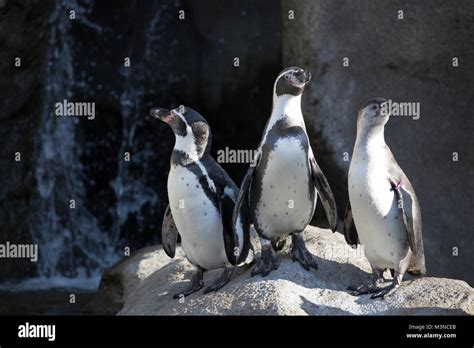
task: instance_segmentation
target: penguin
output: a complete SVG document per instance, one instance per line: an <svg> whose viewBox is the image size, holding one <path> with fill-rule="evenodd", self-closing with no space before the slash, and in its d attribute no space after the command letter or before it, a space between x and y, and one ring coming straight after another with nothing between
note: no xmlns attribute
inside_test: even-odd
<svg viewBox="0 0 474 348"><path fill-rule="evenodd" d="M238 192L238 187L224 170L210 155L211 141L211 131L208 123L198 112L188 107L182 106L176 109L153 108L150 112L151 116L159 119L169 125L175 134L175 142L170 161L170 170L167 183L169 203L164 215L162 226L162 242L164 250L170 258L174 258L178 234L181 236L181 244L188 261L196 268L189 287L172 297L187 296L203 288L203 273L208 270L224 268L217 281L205 289L204 293L220 290L231 278L236 266L243 262L248 254L250 241L248 220L238 219L241 223L235 234L231 224L233 211Z"/></svg>
<svg viewBox="0 0 474 348"><path fill-rule="evenodd" d="M301 109L301 98L305 85L312 79L309 72L297 67L289 67L279 73L273 87L273 105L271 115L265 127L263 135L254 159L243 179L233 214L233 229L239 228L239 219L243 216L250 220L258 234L262 248L261 257L257 260L251 272L252 276L259 274L265 276L280 266L275 253L283 248L287 236L291 235L292 241L290 256L294 261L298 261L306 270L317 269L317 264L313 256L306 248L303 236L303 231L312 219L317 201L316 190L321 198L331 229L335 232L337 221L336 203L327 180L317 163L310 145Z"/></svg>
<svg viewBox="0 0 474 348"><path fill-rule="evenodd" d="M375 98L368 101L358 112L357 123L357 135L348 175L349 202L347 206L344 221L344 235L347 243L354 247L358 244L364 245L364 251L373 271L371 285L349 286L352 295L371 294L371 298L383 298L394 293L399 287L406 272L416 275L422 275L426 273L423 245L421 212L417 197L409 180L396 161L384 138L384 128L390 115L384 112L386 100L382 98ZM391 285L383 288L383 272L390 268L393 278Z"/></svg>

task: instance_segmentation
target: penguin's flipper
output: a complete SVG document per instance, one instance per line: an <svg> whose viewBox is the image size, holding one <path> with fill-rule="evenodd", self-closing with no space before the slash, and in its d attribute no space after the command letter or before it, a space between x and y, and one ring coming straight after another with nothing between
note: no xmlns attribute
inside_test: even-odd
<svg viewBox="0 0 474 348"><path fill-rule="evenodd" d="M397 205L403 220L405 228L407 234L407 238L410 249L414 252L416 252L416 242L414 233L413 229L412 208L412 201L410 195L404 193L400 183L397 183L391 180L391 185L392 189L395 193L397 200Z"/></svg>
<svg viewBox="0 0 474 348"><path fill-rule="evenodd" d="M261 157L261 153L259 150L254 158L254 162L249 167L246 174L243 179L235 204L232 217L232 228L234 233L237 237L241 235L244 240L244 246L238 261L243 262L247 256L250 245L250 215L248 209L248 192L257 166Z"/></svg>
<svg viewBox="0 0 474 348"><path fill-rule="evenodd" d="M237 265L247 258L249 250L250 242L249 223L246 229L242 224L238 234L235 231L233 225L233 216L235 203L237 200L239 189L235 183L221 166L216 162L211 157L207 163L209 175L216 186L217 190L220 213L222 220L224 244L226 255L229 262L233 265Z"/></svg>
<svg viewBox="0 0 474 348"><path fill-rule="evenodd" d="M337 225L337 210L336 205L331 189L327 180L325 176L318 165L314 157L310 157L310 161L312 176L313 183L317 190L322 202L324 208L332 231L335 232Z"/></svg>
<svg viewBox="0 0 474 348"><path fill-rule="evenodd" d="M351 206L350 201L350 199L347 204L344 219L343 229L344 235L346 241L351 247L356 248L358 243L359 244L360 244L358 234L354 223Z"/></svg>
<svg viewBox="0 0 474 348"><path fill-rule="evenodd" d="M163 248L165 252L170 258L174 258L176 250L177 239L178 235L178 231L173 218L169 205L168 205L165 212L163 220L161 233Z"/></svg>
<svg viewBox="0 0 474 348"><path fill-rule="evenodd" d="M396 196L398 208L402 217L407 235L408 244L415 256L415 267L411 269L411 273L418 274L423 274L426 272L425 265L422 236L421 231L422 227L421 222L421 214L418 202L417 202L415 194L407 178L405 178L399 181L391 180L391 186Z"/></svg>
<svg viewBox="0 0 474 348"><path fill-rule="evenodd" d="M232 227L232 218L234 206L234 202L232 198L228 195L225 192L221 200L221 205L220 207L222 219L223 229L224 245L227 258L232 265L237 265L237 257L240 253L236 253L235 249L238 244Z"/></svg>

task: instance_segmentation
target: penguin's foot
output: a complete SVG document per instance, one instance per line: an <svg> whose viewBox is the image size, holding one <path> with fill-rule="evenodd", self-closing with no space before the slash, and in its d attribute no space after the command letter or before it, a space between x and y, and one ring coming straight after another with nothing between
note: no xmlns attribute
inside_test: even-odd
<svg viewBox="0 0 474 348"><path fill-rule="evenodd" d="M270 243L266 244L263 244L262 247L261 257L256 261L256 265L253 268L251 274L253 276L260 274L264 277L269 274L272 270L276 270L279 266L279 262L273 249Z"/></svg>
<svg viewBox="0 0 474 348"><path fill-rule="evenodd" d="M198 291L203 288L203 270L202 268L198 268L197 272L192 277L190 286L188 288L181 292L173 295L173 299L175 299L188 296Z"/></svg>
<svg viewBox="0 0 474 348"><path fill-rule="evenodd" d="M392 283L391 285L375 293L371 296L371 299L381 298L383 299L391 295L398 289L400 285Z"/></svg>
<svg viewBox="0 0 474 348"><path fill-rule="evenodd" d="M347 288L352 296L356 296L378 292L381 288L374 284L369 284L371 285L350 286Z"/></svg>
<svg viewBox="0 0 474 348"><path fill-rule="evenodd" d="M233 267L229 268L225 268L221 275L217 281L211 285L205 288L203 292L206 294L210 292L216 291L220 289L227 284L230 280L234 272L235 268L236 267Z"/></svg>
<svg viewBox="0 0 474 348"><path fill-rule="evenodd" d="M375 293L371 296L371 299L381 298L384 299L384 298L392 295L400 286L402 281L403 275L403 274L396 272L395 271L395 276L394 276L392 284L389 286L384 288L380 291Z"/></svg>
<svg viewBox="0 0 474 348"><path fill-rule="evenodd" d="M357 296L365 294L375 293L381 290L382 289L379 285L383 284L384 280L383 275L383 271L379 270L375 270L372 274L372 282L370 285L350 286L346 289L349 290L350 294L354 296Z"/></svg>
<svg viewBox="0 0 474 348"><path fill-rule="evenodd" d="M294 261L298 261L308 272L310 268L319 269L313 255L308 251L305 245L302 233L292 233L292 246L290 252L290 256Z"/></svg>

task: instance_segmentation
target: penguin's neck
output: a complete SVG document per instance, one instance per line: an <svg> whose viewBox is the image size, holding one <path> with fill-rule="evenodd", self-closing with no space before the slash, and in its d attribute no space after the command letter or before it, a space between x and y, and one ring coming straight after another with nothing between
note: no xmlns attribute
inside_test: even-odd
<svg viewBox="0 0 474 348"><path fill-rule="evenodd" d="M386 146L384 135L384 125L379 125L371 127L366 127L362 126L357 128L357 134L356 141L354 149L354 155L362 153L366 154L369 156L375 156L380 153Z"/></svg>
<svg viewBox="0 0 474 348"><path fill-rule="evenodd" d="M277 121L286 117L287 119L287 124L294 126L301 126L305 129L304 121L301 109L301 94L296 96L290 95L284 95L278 96L274 93L272 112L267 129L269 130Z"/></svg>
<svg viewBox="0 0 474 348"><path fill-rule="evenodd" d="M172 154L171 159L171 164L174 165L183 165L183 166L200 161L206 152L207 147L202 147L198 146L195 139L192 135L188 133L188 135L184 136L179 135L175 135L175 143Z"/></svg>

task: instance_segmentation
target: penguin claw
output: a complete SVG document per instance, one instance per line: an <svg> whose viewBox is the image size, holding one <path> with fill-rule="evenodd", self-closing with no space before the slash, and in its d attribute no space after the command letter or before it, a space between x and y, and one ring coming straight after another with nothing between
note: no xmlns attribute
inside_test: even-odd
<svg viewBox="0 0 474 348"><path fill-rule="evenodd" d="M292 246L290 250L290 256L293 261L298 261L302 266L304 268L309 272L311 268L318 269L318 266L314 257L308 250L305 245L302 235L299 233L292 233Z"/></svg>
<svg viewBox="0 0 474 348"><path fill-rule="evenodd" d="M223 283L224 282L218 282L214 284L207 287L203 290L203 293L206 294L210 292L215 292L222 288L222 287L226 285L227 282Z"/></svg>
<svg viewBox="0 0 474 348"><path fill-rule="evenodd" d="M271 245L262 245L262 250L260 258L256 260L255 265L252 269L251 274L252 277L258 274L261 274L263 278L268 275L272 271L278 269L280 262L277 258L273 250Z"/></svg>
<svg viewBox="0 0 474 348"><path fill-rule="evenodd" d="M290 252L290 256L294 262L297 261L302 265L302 267L308 271L310 271L311 268L318 269L318 266L315 260L313 255L305 248L306 249L297 248L293 248Z"/></svg>
<svg viewBox="0 0 474 348"><path fill-rule="evenodd" d="M360 285L360 286L350 286L346 289L348 290L350 295L355 296L374 293L375 292L377 292L381 289L373 285L368 286L364 285Z"/></svg>
<svg viewBox="0 0 474 348"><path fill-rule="evenodd" d="M389 297L398 289L399 285L394 285L396 286L390 286L385 288L378 292L373 294L370 299L374 299L379 298L384 299L387 297Z"/></svg>
<svg viewBox="0 0 474 348"><path fill-rule="evenodd" d="M261 258L257 261L251 272L252 277L259 274L263 277L267 276L271 271L276 270L279 268L279 264L278 260L274 257L273 259L269 260L270 259Z"/></svg>
<svg viewBox="0 0 474 348"><path fill-rule="evenodd" d="M373 299L381 298L382 300L385 299L385 295L381 290L380 292L373 294L372 294L370 298Z"/></svg>
<svg viewBox="0 0 474 348"><path fill-rule="evenodd" d="M222 286L218 286L216 283L216 285L212 285L208 287L206 287L203 292L205 294L206 294L210 292L214 292L220 289L223 285Z"/></svg>
<svg viewBox="0 0 474 348"><path fill-rule="evenodd" d="M203 285L201 284L202 285L198 286L191 287L182 292L174 294L173 297L173 299L177 299L182 297L183 296L185 297L190 295L202 289Z"/></svg>
<svg viewBox="0 0 474 348"><path fill-rule="evenodd" d="M191 280L191 283L189 287L183 291L179 293L177 293L173 295L173 299L177 299L179 298L188 296L202 289L203 287L203 273L201 269L199 271L194 274Z"/></svg>
<svg viewBox="0 0 474 348"><path fill-rule="evenodd" d="M212 292L217 291L226 285L230 280L234 272L235 268L226 268L221 274L221 275L217 281L213 284L205 288L203 292L205 294Z"/></svg>

